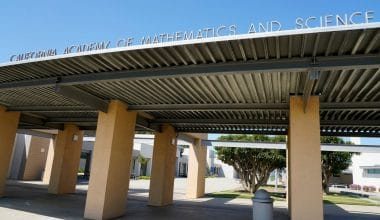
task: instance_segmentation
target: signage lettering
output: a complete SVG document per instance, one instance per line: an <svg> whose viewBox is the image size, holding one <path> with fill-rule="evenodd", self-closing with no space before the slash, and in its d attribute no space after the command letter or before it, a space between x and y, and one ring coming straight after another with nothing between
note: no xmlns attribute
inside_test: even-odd
<svg viewBox="0 0 380 220"><path fill-rule="evenodd" d="M210 27L187 31L179 31L171 33L163 33L146 36L141 37L137 44L144 45L178 41L182 41L224 36L233 35L238 34L238 26L233 24L231 25L222 25L215 27ZM323 28L324 27L349 25L374 22L375 16L375 11L368 11L362 12L358 11L350 14L342 14L318 16L310 16L305 18L299 17L295 19L295 29ZM132 37L119 39L113 43L111 41L95 42L64 47L62 54L68 54L108 49L112 45L115 47L128 47L134 45L135 39L136 38ZM249 24L247 33L250 34L264 32L273 32L282 30L282 26L280 22L276 20L271 21L254 23ZM20 61L58 55L57 49L48 49L46 50L34 51L11 56L9 61Z"/></svg>

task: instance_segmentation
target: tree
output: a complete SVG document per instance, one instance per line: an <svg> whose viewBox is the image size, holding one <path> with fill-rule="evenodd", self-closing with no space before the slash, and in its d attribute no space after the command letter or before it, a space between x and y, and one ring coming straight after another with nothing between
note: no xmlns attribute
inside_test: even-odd
<svg viewBox="0 0 380 220"><path fill-rule="evenodd" d="M149 159L144 157L143 155L139 154L137 160L138 158L138 162L141 164L142 174L144 177L146 174L146 170L147 164L149 160Z"/></svg>
<svg viewBox="0 0 380 220"><path fill-rule="evenodd" d="M352 152L344 152L326 151L322 151L321 153L322 167L322 185L323 189L326 193L330 192L327 190L329 189L328 185L330 180L333 175L337 175L341 174L341 172L349 167L351 163L351 158L353 154ZM346 142L341 138L329 136L324 136L322 137L321 138L321 143L328 144L353 144L350 142Z"/></svg>
<svg viewBox="0 0 380 220"><path fill-rule="evenodd" d="M216 149L218 157L221 161L234 167L234 168L238 173L242 181L243 187L253 193L261 186L267 183L270 173L274 170L284 168L286 165L286 153L284 150L266 149L238 148L218 147ZM242 141L253 141L272 142L285 141L285 136L276 136L272 137L264 135L228 135L219 137L219 140Z"/></svg>

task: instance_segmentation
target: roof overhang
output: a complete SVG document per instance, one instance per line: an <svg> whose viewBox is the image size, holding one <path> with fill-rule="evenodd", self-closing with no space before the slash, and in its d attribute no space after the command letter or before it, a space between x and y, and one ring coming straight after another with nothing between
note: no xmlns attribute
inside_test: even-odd
<svg viewBox="0 0 380 220"><path fill-rule="evenodd" d="M158 131L163 123L172 124L178 132L199 133L232 133L287 134L289 101L289 95L301 95L306 100L311 96L320 96L321 106L321 135L380 137L380 23L366 24L237 35L157 44L141 45L64 55L10 63L0 64L0 104L6 106L9 111L18 111L22 113L20 129L42 129L46 128L61 129L64 123L73 123L84 129L96 129L98 111L107 111L108 102L113 99L118 99L128 104L128 109L139 113L136 130Z"/></svg>

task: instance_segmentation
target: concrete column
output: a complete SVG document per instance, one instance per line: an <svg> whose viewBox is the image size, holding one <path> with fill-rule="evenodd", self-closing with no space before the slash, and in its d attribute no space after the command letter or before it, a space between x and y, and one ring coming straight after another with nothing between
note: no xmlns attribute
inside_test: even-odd
<svg viewBox="0 0 380 220"><path fill-rule="evenodd" d="M189 159L188 166L187 189L186 196L189 198L198 198L204 196L205 190L205 183L207 152L207 147L201 145L201 139L195 139L193 144L189 147Z"/></svg>
<svg viewBox="0 0 380 220"><path fill-rule="evenodd" d="M289 198L288 202L290 215L292 220L301 220L305 219L312 220L319 220L323 219L322 188L320 140L319 96L311 96L305 113L304 110L302 97L295 96L290 98L289 126L287 159L288 161L288 182Z"/></svg>
<svg viewBox="0 0 380 220"><path fill-rule="evenodd" d="M91 163L92 154L93 153L89 152L87 153L86 154L86 159L84 171L84 176L85 174L86 179L88 179L90 173L90 169Z"/></svg>
<svg viewBox="0 0 380 220"><path fill-rule="evenodd" d="M54 157L51 170L51 173L48 190L49 193L56 194L75 193L75 188L77 181L77 176L80 159L81 150L83 141L83 131L80 131L78 127L74 125L65 125L63 130L58 132L54 142Z"/></svg>
<svg viewBox="0 0 380 220"><path fill-rule="evenodd" d="M44 173L43 178L42 180L44 184L49 184L50 180L53 163L54 155L54 140L55 139L51 138L49 140L48 152L46 160Z"/></svg>
<svg viewBox="0 0 380 220"><path fill-rule="evenodd" d="M91 168L90 175L89 189L88 190L84 217L88 219L106 219L115 218L124 214L127 200L127 195L129 186L131 157L132 158L134 133L137 114L136 112L128 112L125 104L119 101L111 101L109 105L107 113L99 112L98 121Z"/></svg>
<svg viewBox="0 0 380 220"><path fill-rule="evenodd" d="M175 130L172 126L168 125L164 125L161 132L156 132L153 149L152 168L151 175L149 196L149 200L148 204L152 206L163 206L171 204L173 201L173 189L174 185L175 165L177 147L176 144L176 134Z"/></svg>
<svg viewBox="0 0 380 220"><path fill-rule="evenodd" d="M27 155L23 176L22 180L41 180L42 176L42 173L45 168L45 165L48 153L50 139L41 137L34 136L30 136L29 142L28 146L29 144Z"/></svg>
<svg viewBox="0 0 380 220"><path fill-rule="evenodd" d="M0 197L4 196L4 191L6 182L6 178L7 178L13 149L17 130L19 121L20 113L16 112L7 112L5 107L0 106Z"/></svg>

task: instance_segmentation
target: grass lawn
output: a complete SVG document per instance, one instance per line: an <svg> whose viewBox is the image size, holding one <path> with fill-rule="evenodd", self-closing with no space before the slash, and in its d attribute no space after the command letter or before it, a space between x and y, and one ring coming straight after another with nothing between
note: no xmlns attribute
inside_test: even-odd
<svg viewBox="0 0 380 220"><path fill-rule="evenodd" d="M376 201L370 199L355 197L348 196L336 194L331 194L327 195L323 195L324 203L337 204L359 205L370 206L380 206L380 203Z"/></svg>
<svg viewBox="0 0 380 220"><path fill-rule="evenodd" d="M331 204L343 204L354 205L375 206L380 206L380 203L377 202L369 199L353 197L340 195L338 194L330 194L328 195L324 195L323 198L324 203ZM241 191L234 191L230 190L228 191L224 191L206 194L210 197L223 198L236 198L251 199L253 195L247 192ZM279 196L274 195L270 196L276 201L286 201L286 199Z"/></svg>
<svg viewBox="0 0 380 220"><path fill-rule="evenodd" d="M225 191L210 193L206 195L210 197L223 198L237 198L250 199L254 196L252 194L244 191L237 191L227 190L229 191ZM276 201L285 201L285 199L277 196L270 196Z"/></svg>

